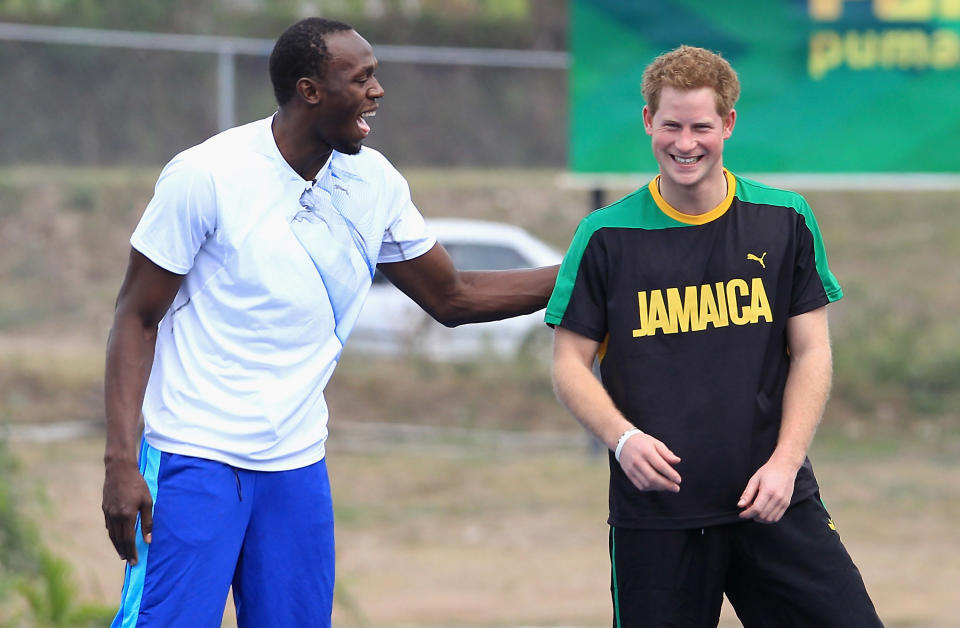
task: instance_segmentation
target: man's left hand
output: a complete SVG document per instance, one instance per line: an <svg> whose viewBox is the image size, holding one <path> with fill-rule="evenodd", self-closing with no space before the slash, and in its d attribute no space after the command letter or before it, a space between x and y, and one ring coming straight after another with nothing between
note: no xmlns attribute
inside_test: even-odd
<svg viewBox="0 0 960 628"><path fill-rule="evenodd" d="M779 521L790 504L798 469L792 465L771 459L759 469L750 479L737 505L744 509L739 515L741 519L753 519L762 523L775 523Z"/></svg>

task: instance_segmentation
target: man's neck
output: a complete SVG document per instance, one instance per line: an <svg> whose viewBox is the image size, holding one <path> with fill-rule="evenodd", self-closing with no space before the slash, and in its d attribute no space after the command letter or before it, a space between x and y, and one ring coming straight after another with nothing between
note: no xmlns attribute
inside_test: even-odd
<svg viewBox="0 0 960 628"><path fill-rule="evenodd" d="M273 118L272 125L272 132L279 151L288 164L305 180L313 180L330 157L332 150L327 144L316 142L308 131L308 127L297 113L286 110L281 107Z"/></svg>
<svg viewBox="0 0 960 628"><path fill-rule="evenodd" d="M725 173L722 168L714 174L702 181L698 185L689 187L672 185L671 181L662 176L658 178L658 188L661 196L671 207L681 213L689 215L701 215L710 211L718 206L727 197L728 185Z"/></svg>

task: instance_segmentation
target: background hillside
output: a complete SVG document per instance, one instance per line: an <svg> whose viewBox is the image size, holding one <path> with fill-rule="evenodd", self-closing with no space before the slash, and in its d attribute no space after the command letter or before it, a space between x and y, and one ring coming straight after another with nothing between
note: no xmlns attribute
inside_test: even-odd
<svg viewBox="0 0 960 628"><path fill-rule="evenodd" d="M960 223L957 219L954 192L822 192L807 192L826 239L830 262L847 295L830 309L837 371L831 409L847 424L870 424L870 431L893 429L947 431L956 428L960 394L960 331L954 319L960 307L960 293L954 289L960 246ZM62 419L61 397L69 390L83 391L85 376L90 389L69 403L85 418L99 418L99 361L128 250L128 237L149 197L158 169L64 169L16 168L0 170L0 272L4 278L0 301L0 339L5 345L0 393L30 396L30 420ZM580 216L590 207L587 193L560 187L556 171L449 171L407 170L415 201L426 216L478 218L516 223L564 251ZM30 364L55 355L80 351L84 346L95 354L88 376L68 365L67 355L54 360L69 382L46 383ZM536 413L560 427L568 423L554 406L545 380L542 393L550 409ZM412 386L396 385L396 394L426 402ZM491 398L480 377L472 387L481 402ZM375 408L353 409L357 417L381 415ZM513 423L494 410L487 422ZM352 389L356 384L338 379L339 389ZM8 420L24 420L14 411Z"/></svg>

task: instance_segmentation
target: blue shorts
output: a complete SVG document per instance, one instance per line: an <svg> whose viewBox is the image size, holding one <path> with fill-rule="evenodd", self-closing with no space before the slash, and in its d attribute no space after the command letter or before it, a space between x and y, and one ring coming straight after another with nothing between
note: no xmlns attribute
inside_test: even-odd
<svg viewBox="0 0 960 628"><path fill-rule="evenodd" d="M111 628L156 627L220 628L228 591L232 584L239 627L330 626L334 580L334 519L325 460L296 470L274 472L252 471L209 460L161 452L144 442L140 453L140 470L154 498L152 544L143 543L139 522L136 529L139 563L133 567L127 566L120 608Z"/></svg>

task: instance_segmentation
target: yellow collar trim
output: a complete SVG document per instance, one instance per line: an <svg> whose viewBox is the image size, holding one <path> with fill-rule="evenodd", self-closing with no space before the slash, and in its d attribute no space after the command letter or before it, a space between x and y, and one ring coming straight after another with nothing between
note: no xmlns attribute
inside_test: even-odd
<svg viewBox="0 0 960 628"><path fill-rule="evenodd" d="M649 183L649 189L654 200L660 210L668 216L680 222L693 225L703 225L720 217L729 209L736 192L736 178L724 167L723 171L727 184L727 193L725 198L714 208L705 213L695 215L683 213L677 210L664 200L659 191L659 174Z"/></svg>

